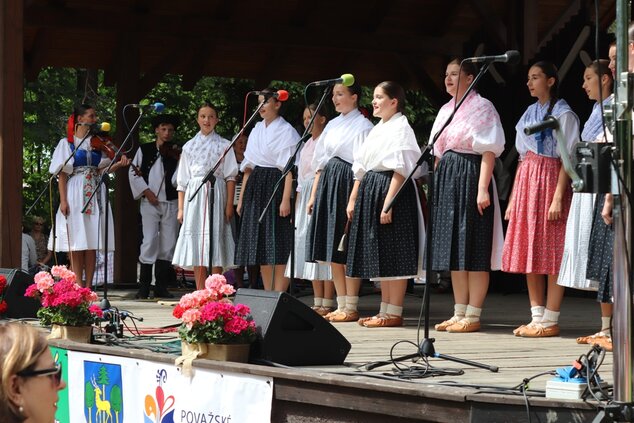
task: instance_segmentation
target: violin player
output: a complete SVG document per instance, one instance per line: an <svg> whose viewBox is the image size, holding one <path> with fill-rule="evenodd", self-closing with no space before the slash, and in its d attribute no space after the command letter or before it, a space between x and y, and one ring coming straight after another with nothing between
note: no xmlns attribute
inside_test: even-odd
<svg viewBox="0 0 634 423"><path fill-rule="evenodd" d="M141 145L134 157L129 172L129 179L133 197L140 200L140 208L143 236L139 257L140 267L139 281L140 287L135 298L146 299L150 297L150 289L153 265L155 279L154 298L174 298L167 288L167 284L173 271L171 261L173 256L179 228L177 219L178 207L178 195L175 185L175 176L181 149L171 141L180 122L176 115L162 114L152 118L152 124L156 137L155 141Z"/></svg>
<svg viewBox="0 0 634 423"><path fill-rule="evenodd" d="M114 159L115 163L110 168L110 173L129 165L130 161L125 155L115 156L112 143L91 133L91 128L97 121L96 111L91 105L83 104L75 108L67 123L67 137L60 140L54 151L49 169L50 174L59 174L58 182L60 202L52 232L49 238L49 251L68 252L71 262L71 269L77 276L77 282L84 287L91 287L96 263L96 250L104 247L105 220L101 217L105 213L106 195L104 185L100 186L99 199L95 195L87 205L86 202L99 185L100 177ZM108 251L114 251L114 228L111 210L108 210Z"/></svg>

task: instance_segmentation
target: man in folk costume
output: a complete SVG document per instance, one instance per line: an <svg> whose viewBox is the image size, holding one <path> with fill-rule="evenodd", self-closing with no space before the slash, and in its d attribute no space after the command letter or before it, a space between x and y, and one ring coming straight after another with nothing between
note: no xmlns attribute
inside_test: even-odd
<svg viewBox="0 0 634 423"><path fill-rule="evenodd" d="M173 179L178 163L179 149L172 141L180 120L175 115L157 115L152 122L156 137L155 142L143 144L137 151L129 171L129 178L132 194L135 199L141 199L140 212L142 217L143 239L139 254L140 269L139 282L141 287L134 298L147 299L150 295L150 286L152 279L152 268L154 264L155 279L154 296L168 298L174 297L166 288L168 280L173 271L171 261L174 251L179 229L177 218L178 206L178 196Z"/></svg>

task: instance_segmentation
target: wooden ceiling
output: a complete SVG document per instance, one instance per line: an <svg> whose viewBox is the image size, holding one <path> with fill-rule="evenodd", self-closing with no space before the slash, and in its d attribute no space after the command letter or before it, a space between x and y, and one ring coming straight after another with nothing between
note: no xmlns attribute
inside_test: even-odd
<svg viewBox="0 0 634 423"><path fill-rule="evenodd" d="M255 79L257 85L265 85L271 80L309 81L336 77L343 73L353 73L361 83L368 85L387 79L397 80L409 87L436 90L441 86L445 63L448 57L462 54L471 55L479 45L482 54L499 54L509 49L526 50L531 59L572 17L584 12L592 16L593 2L585 0L349 0L343 3L337 1L277 0L260 1L250 0L25 0L24 19L25 72L28 79L34 79L43 66L105 69L107 83L115 83L115 69L125 65L123 50L131 51L138 59L138 68L149 86L167 73L183 75L185 88L191 87L204 75ZM600 22L604 28L614 20L614 0L601 0Z"/></svg>

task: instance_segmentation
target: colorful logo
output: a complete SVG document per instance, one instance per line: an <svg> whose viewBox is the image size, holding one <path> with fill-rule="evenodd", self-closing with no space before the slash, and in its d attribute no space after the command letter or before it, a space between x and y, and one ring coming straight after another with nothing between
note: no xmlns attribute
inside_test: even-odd
<svg viewBox="0 0 634 423"><path fill-rule="evenodd" d="M166 397L162 386L167 380L167 371L164 369L159 369L156 374L156 380L158 385L155 390L155 396L146 395L144 403L144 423L174 423L173 417L175 400L173 395Z"/></svg>
<svg viewBox="0 0 634 423"><path fill-rule="evenodd" d="M120 365L84 361L84 414L88 423L118 423L123 422L123 399L121 369Z"/></svg>

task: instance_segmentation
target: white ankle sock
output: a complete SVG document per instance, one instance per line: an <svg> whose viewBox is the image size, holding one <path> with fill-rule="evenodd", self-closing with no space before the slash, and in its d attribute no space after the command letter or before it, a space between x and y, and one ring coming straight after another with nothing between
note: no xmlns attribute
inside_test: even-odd
<svg viewBox="0 0 634 423"><path fill-rule="evenodd" d="M379 315L383 315L387 313L388 305L388 303L382 302L381 301L380 306Z"/></svg>
<svg viewBox="0 0 634 423"><path fill-rule="evenodd" d="M317 307L321 307L323 303L323 298L318 297L314 297L314 306Z"/></svg>
<svg viewBox="0 0 634 423"><path fill-rule="evenodd" d="M334 308L337 304L334 299L330 299L324 298L322 304L323 307L328 308Z"/></svg>
<svg viewBox="0 0 634 423"><path fill-rule="evenodd" d="M541 325L545 327L550 327L558 324L558 320L559 318L560 312L556 312L548 309L545 309L544 313L542 318Z"/></svg>
<svg viewBox="0 0 634 423"><path fill-rule="evenodd" d="M336 300L337 304L337 310L339 311L343 311L346 307L346 296L337 296Z"/></svg>
<svg viewBox="0 0 634 423"><path fill-rule="evenodd" d="M458 320L459 320L465 317L467 306L466 304L455 304L454 307L454 317L458 318Z"/></svg>
<svg viewBox="0 0 634 423"><path fill-rule="evenodd" d="M602 323L601 326L601 330L607 332L607 334L609 334L609 330L611 327L611 316L602 316L601 319Z"/></svg>
<svg viewBox="0 0 634 423"><path fill-rule="evenodd" d="M346 307L345 305L346 310L353 311L357 311L359 298L358 296L347 296L346 299Z"/></svg>
<svg viewBox="0 0 634 423"><path fill-rule="evenodd" d="M390 304L388 304L387 307L386 313L389 315L399 316L400 317L402 316L403 308L402 306L398 306Z"/></svg>
<svg viewBox="0 0 634 423"><path fill-rule="evenodd" d="M465 318L471 323L475 323L480 321L480 317L482 310L482 308L478 308L470 305L468 305L466 309Z"/></svg>
<svg viewBox="0 0 634 423"><path fill-rule="evenodd" d="M532 318L531 323L537 323L541 322L542 319L544 314L545 308L544 306L533 306L535 307L531 307L531 314Z"/></svg>

